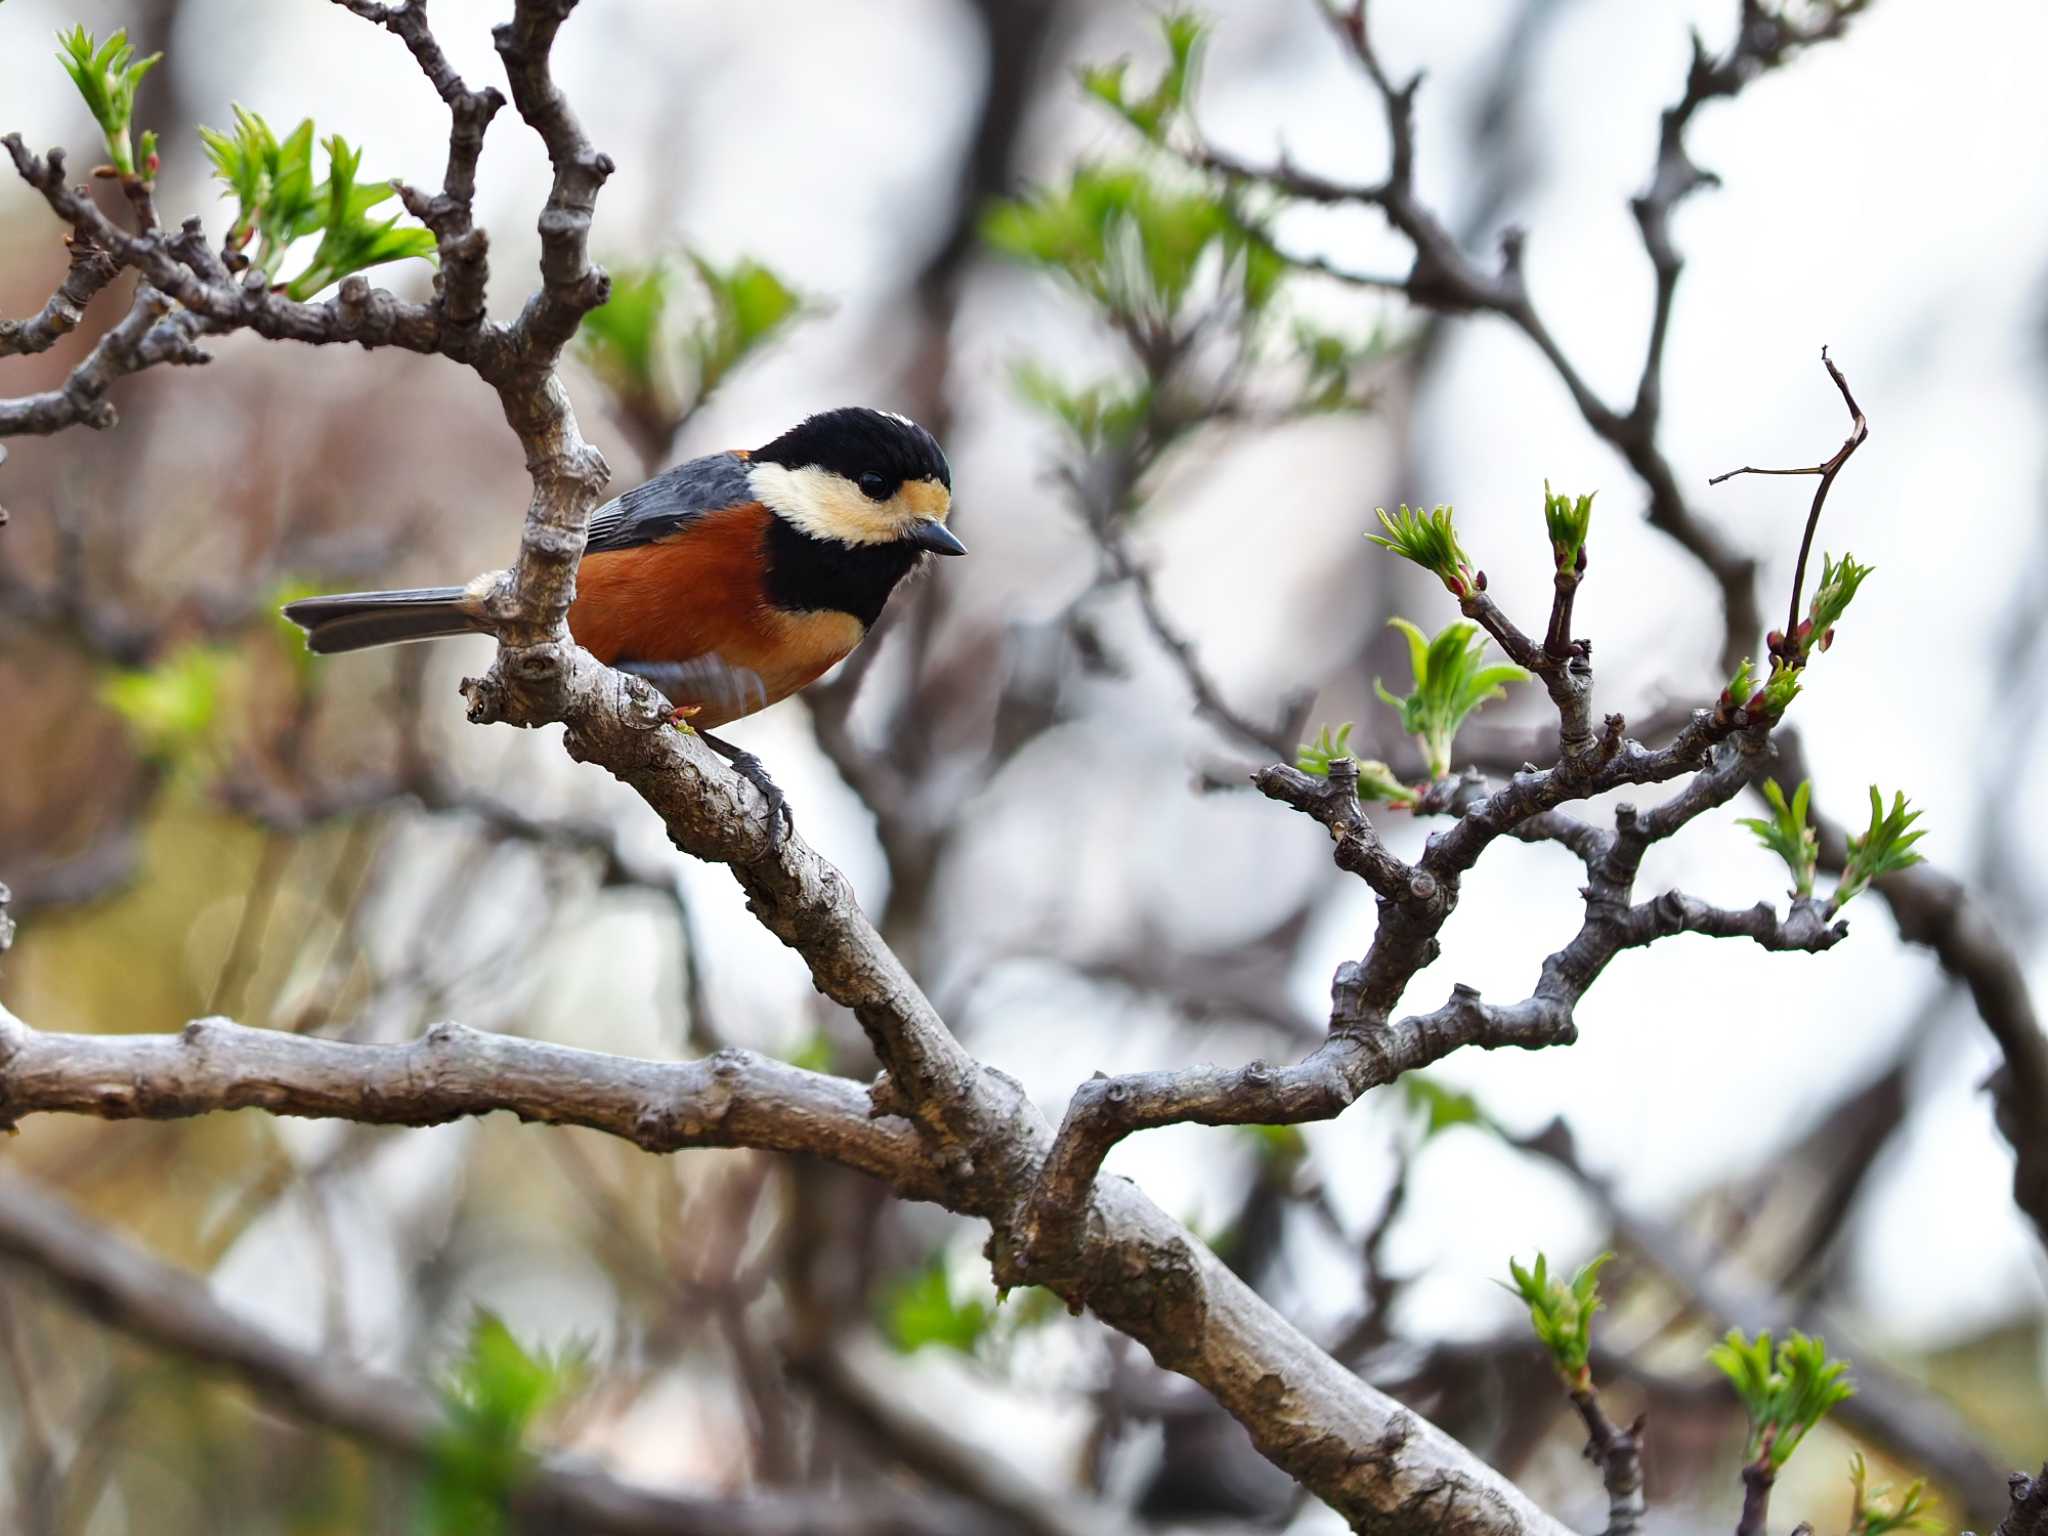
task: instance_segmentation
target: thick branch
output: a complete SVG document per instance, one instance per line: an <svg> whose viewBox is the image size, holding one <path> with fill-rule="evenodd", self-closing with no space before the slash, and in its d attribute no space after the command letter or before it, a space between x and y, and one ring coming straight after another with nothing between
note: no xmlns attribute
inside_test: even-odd
<svg viewBox="0 0 2048 1536"><path fill-rule="evenodd" d="M18 1178L0 1179L0 1254L34 1268L81 1309L142 1341L230 1374L291 1413L421 1465L432 1463L440 1452L443 1419L426 1393L410 1382L286 1344L224 1308L196 1277L152 1258ZM960 1509L883 1492L859 1495L692 1498L620 1482L571 1457L545 1457L512 1500L520 1530L575 1530L637 1536L875 1536L902 1531L937 1536L959 1530Z"/></svg>
<svg viewBox="0 0 2048 1536"><path fill-rule="evenodd" d="M939 1188L915 1135L899 1119L874 1117L867 1091L851 1081L803 1071L750 1052L731 1049L692 1063L640 1061L442 1024L404 1045L354 1044L249 1028L221 1019L196 1020L177 1035L66 1035L35 1031L0 1005L0 1126L37 1113L68 1112L114 1119L175 1119L240 1107L371 1124L428 1125L504 1109L528 1121L578 1125L619 1136L653 1152L706 1144L810 1152L870 1173L911 1198L936 1199Z"/></svg>

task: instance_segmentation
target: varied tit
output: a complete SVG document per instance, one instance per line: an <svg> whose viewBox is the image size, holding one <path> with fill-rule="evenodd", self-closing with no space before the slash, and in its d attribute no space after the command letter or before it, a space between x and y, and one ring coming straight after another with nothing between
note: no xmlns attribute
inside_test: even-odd
<svg viewBox="0 0 2048 1536"><path fill-rule="evenodd" d="M963 555L965 547L945 526L951 503L950 466L932 434L903 416L857 407L814 414L761 449L713 454L678 465L594 512L567 622L573 638L599 660L645 679L768 799L780 834L788 803L754 758L706 730L759 711L809 684L855 649L876 621L893 589L932 554ZM305 630L310 651L332 653L455 634L489 632L483 605L489 577L468 586L329 595L292 602L282 612Z"/></svg>

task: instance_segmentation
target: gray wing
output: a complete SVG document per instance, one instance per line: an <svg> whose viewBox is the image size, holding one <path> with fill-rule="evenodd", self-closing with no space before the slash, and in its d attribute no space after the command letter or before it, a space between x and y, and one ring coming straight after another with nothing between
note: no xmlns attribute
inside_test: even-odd
<svg viewBox="0 0 2048 1536"><path fill-rule="evenodd" d="M753 500L746 460L734 452L725 452L701 457L674 467L600 507L591 517L585 551L591 553L629 548L650 543L673 534L704 514Z"/></svg>

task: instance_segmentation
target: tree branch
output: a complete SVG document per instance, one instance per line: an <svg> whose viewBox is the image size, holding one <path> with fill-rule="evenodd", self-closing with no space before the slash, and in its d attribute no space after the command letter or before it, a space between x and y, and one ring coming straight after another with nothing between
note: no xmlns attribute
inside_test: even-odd
<svg viewBox="0 0 2048 1536"><path fill-rule="evenodd" d="M16 1177L0 1178L0 1254L37 1270L75 1305L137 1339L237 1377L262 1397L294 1414L419 1465L429 1465L440 1452L442 1417L428 1396L411 1382L365 1370L341 1358L296 1349L230 1312L193 1275L163 1264ZM899 1532L944 1536L959 1530L960 1508L877 1490L852 1496L756 1495L732 1499L682 1496L616 1480L575 1457L545 1456L512 1500L519 1529L537 1532L570 1529L627 1536L889 1536Z"/></svg>
<svg viewBox="0 0 2048 1536"><path fill-rule="evenodd" d="M848 1080L807 1072L747 1051L727 1050L693 1063L639 1061L441 1024L408 1045L355 1044L245 1027L224 1019L198 1019L177 1035L68 1035L36 1031L0 1005L0 1127L37 1113L66 1112L112 1119L178 1119L239 1107L368 1124L427 1125L504 1109L528 1121L585 1126L660 1152L691 1146L747 1146L812 1153L873 1174L912 1199L936 1199L940 1188L914 1134L894 1118L875 1118L866 1089Z"/></svg>
<svg viewBox="0 0 2048 1536"><path fill-rule="evenodd" d="M1640 1415L1625 1431L1610 1422L1594 1390L1588 1385L1573 1388L1569 1396L1588 1432L1586 1458L1599 1466L1610 1501L1609 1522L1604 1536L1634 1536L1640 1531L1647 1511L1641 1450L1645 1420Z"/></svg>
<svg viewBox="0 0 2048 1536"><path fill-rule="evenodd" d="M35 354L47 350L80 326L86 307L119 275L120 267L113 257L84 234L74 234L69 240L70 257L66 277L37 315L25 321L0 320L0 357Z"/></svg>

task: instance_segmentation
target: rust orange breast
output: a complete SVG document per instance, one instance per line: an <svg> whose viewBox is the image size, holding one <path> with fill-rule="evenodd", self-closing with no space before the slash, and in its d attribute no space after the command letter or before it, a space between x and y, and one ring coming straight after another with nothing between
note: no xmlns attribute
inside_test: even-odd
<svg viewBox="0 0 2048 1536"><path fill-rule="evenodd" d="M752 692L752 709L764 707L807 685L848 654L866 630L851 614L823 611L795 613L773 608L762 591L763 541L772 514L755 502L706 514L675 535L655 543L587 555L578 571L578 596L567 617L573 637L601 661L691 663L709 659L756 675L761 686ZM676 704L703 703L699 723L711 728L753 710L707 699L674 698Z"/></svg>

